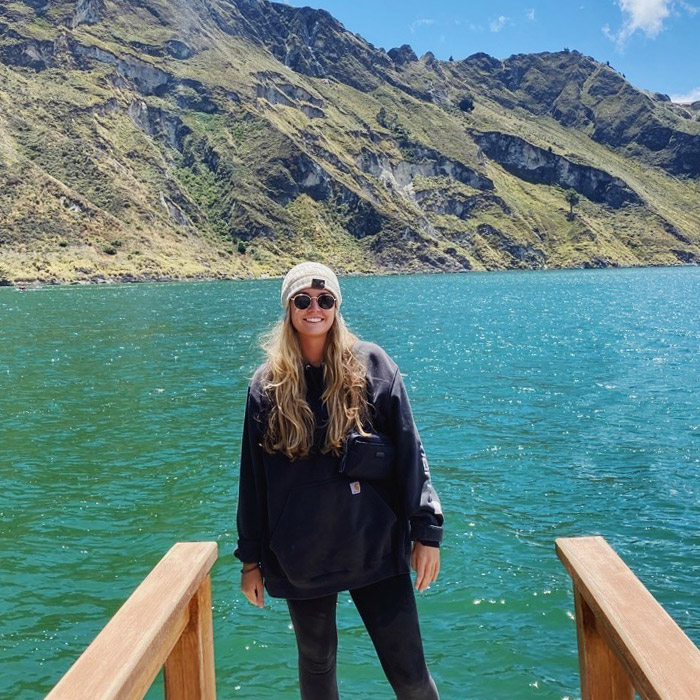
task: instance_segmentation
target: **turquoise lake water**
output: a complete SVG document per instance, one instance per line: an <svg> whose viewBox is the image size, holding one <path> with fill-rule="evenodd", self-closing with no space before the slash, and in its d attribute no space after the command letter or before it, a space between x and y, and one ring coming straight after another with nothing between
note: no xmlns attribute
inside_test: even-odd
<svg viewBox="0 0 700 700"><path fill-rule="evenodd" d="M648 269L342 278L345 318L360 337L380 343L400 365L447 519L440 580L418 598L426 655L443 700L574 699L580 697L571 581L554 553L555 537L602 534L696 643L700 643L700 268ZM279 280L68 287L21 292L0 288L0 589L0 698L42 698L175 541L217 540L221 551L212 573L218 697L296 699L296 649L284 601L271 599L263 611L248 604L239 592L239 565L233 557L239 445L246 383L261 358L255 339L279 317ZM342 698L393 698L349 595L339 595L339 680ZM163 697L158 680L147 697Z"/></svg>

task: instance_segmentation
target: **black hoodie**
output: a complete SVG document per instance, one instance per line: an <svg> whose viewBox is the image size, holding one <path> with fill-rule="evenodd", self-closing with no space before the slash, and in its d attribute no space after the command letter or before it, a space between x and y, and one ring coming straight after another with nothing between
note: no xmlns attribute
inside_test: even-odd
<svg viewBox="0 0 700 700"><path fill-rule="evenodd" d="M373 407L372 423L375 429L392 437L396 451L395 480L391 482L370 481L352 482L338 472L340 457L321 453L328 415L322 400L324 366L305 365L307 399L316 419L314 445L308 458L291 461L281 453L269 454L262 449L267 403L262 390L266 365L259 366L248 388L242 445L237 522L239 539L235 555L243 562L260 562L267 592L275 598L312 598L365 585L409 571L411 539L437 546L442 538L443 517L440 502L430 480L430 472L400 372L395 362L376 344L359 340L353 350L367 367L368 397Z"/></svg>

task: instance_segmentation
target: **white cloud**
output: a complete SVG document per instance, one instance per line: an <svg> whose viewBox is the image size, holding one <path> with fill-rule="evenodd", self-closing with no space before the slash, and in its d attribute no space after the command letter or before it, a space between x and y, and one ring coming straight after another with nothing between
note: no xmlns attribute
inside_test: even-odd
<svg viewBox="0 0 700 700"><path fill-rule="evenodd" d="M700 87L698 87L685 94L679 95L671 95L671 101L678 103L691 103L696 101L700 101Z"/></svg>
<svg viewBox="0 0 700 700"><path fill-rule="evenodd" d="M694 16L700 9L696 6L694 6L682 0L679 0L678 4L692 16Z"/></svg>
<svg viewBox="0 0 700 700"><path fill-rule="evenodd" d="M665 22L672 14L676 15L680 13L678 8L692 15L699 9L683 0L616 0L623 16L622 25L617 31L613 31L607 24L602 29L605 36L622 48L630 37L637 32L641 32L649 38L655 38L663 29Z"/></svg>
<svg viewBox="0 0 700 700"><path fill-rule="evenodd" d="M614 42L617 41L617 37L615 33L613 32L608 24L605 24L602 28L602 32L605 36L605 37Z"/></svg>
<svg viewBox="0 0 700 700"><path fill-rule="evenodd" d="M651 38L657 36L663 27L663 22L670 15L671 0L618 0L622 12L626 15L622 30L627 36L631 36L635 31L641 31Z"/></svg>
<svg viewBox="0 0 700 700"><path fill-rule="evenodd" d="M508 22L509 18L505 16L501 15L497 19L490 22L489 27L491 32L500 32L506 24Z"/></svg>
<svg viewBox="0 0 700 700"><path fill-rule="evenodd" d="M436 23L436 19L423 18L425 19L420 19L413 22L410 26L410 32L415 34L416 29L420 27L425 26L431 25Z"/></svg>
<svg viewBox="0 0 700 700"><path fill-rule="evenodd" d="M533 21L535 20L535 10L534 8L530 8L526 10L526 16L528 20Z"/></svg>

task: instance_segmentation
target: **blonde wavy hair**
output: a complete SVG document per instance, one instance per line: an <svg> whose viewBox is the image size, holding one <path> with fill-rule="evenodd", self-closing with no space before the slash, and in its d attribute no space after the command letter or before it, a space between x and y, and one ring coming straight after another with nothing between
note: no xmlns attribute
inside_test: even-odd
<svg viewBox="0 0 700 700"><path fill-rule="evenodd" d="M284 317L261 339L261 345L266 354L266 373L262 388L269 406L262 446L267 453L281 452L291 460L308 457L313 443L315 420L314 415L306 399L307 386L304 371L304 361L297 332L291 321L291 311L288 306ZM334 323L329 330L324 351L324 390L321 398L327 409L329 418L322 453L341 455L346 434L354 428L366 435L363 425L370 421L366 382L366 367L351 350L358 338L350 331L336 307Z"/></svg>

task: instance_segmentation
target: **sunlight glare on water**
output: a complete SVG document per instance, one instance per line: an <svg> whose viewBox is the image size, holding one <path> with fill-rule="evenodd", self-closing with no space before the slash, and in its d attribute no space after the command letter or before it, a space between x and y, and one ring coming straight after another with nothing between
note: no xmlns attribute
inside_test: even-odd
<svg viewBox="0 0 700 700"><path fill-rule="evenodd" d="M602 534L695 642L700 644L700 526L700 394L700 269L677 268L341 278L344 316L358 336L380 343L400 365L447 519L440 580L418 598L426 655L443 700L578 699L577 651L570 580L554 553L555 537ZM261 358L255 339L279 317L279 280L47 288L24 292L0 288L0 391L1 559L0 698L42 698L175 541L217 540L221 554L212 572L218 696L252 698L298 698L294 636L283 600L268 599L264 611L247 604L238 590L239 567L234 558L238 454L246 383ZM339 594L339 681L343 698L393 698L348 593ZM159 680L146 697L163 697Z"/></svg>

